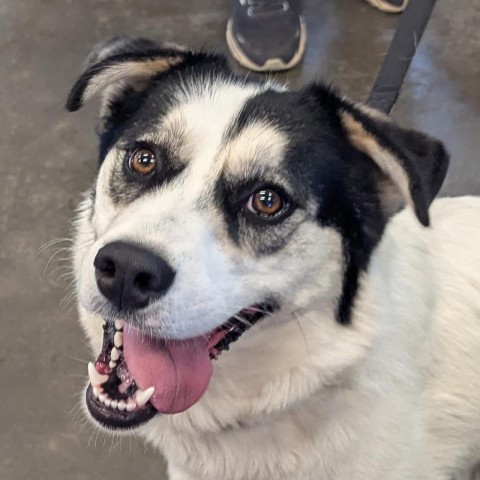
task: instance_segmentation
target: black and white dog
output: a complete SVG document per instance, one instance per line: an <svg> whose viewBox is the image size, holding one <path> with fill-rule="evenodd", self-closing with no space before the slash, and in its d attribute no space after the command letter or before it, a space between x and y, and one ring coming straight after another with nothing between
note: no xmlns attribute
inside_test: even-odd
<svg viewBox="0 0 480 480"><path fill-rule="evenodd" d="M89 365L90 384L85 397L90 417L106 429L137 429L168 457L170 480L448 480L470 474L480 456L480 199L466 197L432 202L445 177L449 157L441 144L428 136L397 126L377 111L355 104L318 82L295 92L279 85L240 78L231 73L223 56L121 37L114 39L91 53L89 66L73 87L68 100L68 110L76 110L93 95L101 92L100 163L97 181L82 201L77 218L74 260L81 321L98 359Z"/></svg>

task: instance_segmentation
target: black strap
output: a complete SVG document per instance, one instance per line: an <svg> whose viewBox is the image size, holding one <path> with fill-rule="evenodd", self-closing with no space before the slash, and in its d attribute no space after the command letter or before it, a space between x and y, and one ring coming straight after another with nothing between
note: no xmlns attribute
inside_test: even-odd
<svg viewBox="0 0 480 480"><path fill-rule="evenodd" d="M395 34L374 85L371 91L367 104L388 114L390 113L397 99L405 77L432 12L435 4L436 0L411 0L401 17Z"/></svg>

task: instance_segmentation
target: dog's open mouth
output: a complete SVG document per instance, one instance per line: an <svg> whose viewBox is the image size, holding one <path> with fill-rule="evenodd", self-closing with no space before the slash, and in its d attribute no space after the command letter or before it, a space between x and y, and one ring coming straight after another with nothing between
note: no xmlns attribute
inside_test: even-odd
<svg viewBox="0 0 480 480"><path fill-rule="evenodd" d="M247 330L274 309L270 304L257 304L240 311L221 326L207 335L187 340L162 340L148 336L120 320L104 323L104 333L102 349L95 363L89 363L88 370L90 382L86 392L86 402L91 415L99 422L109 428L130 428L138 426L152 418L157 412L170 414L182 412L198 401L207 388L212 372L212 362Z"/></svg>

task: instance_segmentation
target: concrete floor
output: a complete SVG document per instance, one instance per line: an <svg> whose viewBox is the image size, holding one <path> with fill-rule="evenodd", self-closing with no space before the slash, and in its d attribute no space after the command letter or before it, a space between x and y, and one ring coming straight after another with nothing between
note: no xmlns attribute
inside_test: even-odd
<svg viewBox="0 0 480 480"><path fill-rule="evenodd" d="M100 437L84 422L76 407L84 381L89 353L76 321L72 300L68 298L67 278L59 278L66 268L67 252L63 250L49 262L51 255L68 243L60 243L36 256L40 247L52 239L68 237L71 216L80 194L92 181L96 158L94 130L95 106L90 106L75 116L63 110L65 96L92 44L121 32L225 50L224 27L229 11L228 0L177 1L153 0L18 0L0 3L0 132L2 185L0 192L0 375L3 403L0 409L0 480L25 480L165 478L163 461L135 438L122 440ZM480 53L480 0L439 0L393 116L403 123L442 137L452 154L452 164L443 194L480 193ZM358 100L366 99L399 18L376 12L361 0L309 0L305 6L309 32L309 47L302 67L279 77L296 85L322 75Z"/></svg>

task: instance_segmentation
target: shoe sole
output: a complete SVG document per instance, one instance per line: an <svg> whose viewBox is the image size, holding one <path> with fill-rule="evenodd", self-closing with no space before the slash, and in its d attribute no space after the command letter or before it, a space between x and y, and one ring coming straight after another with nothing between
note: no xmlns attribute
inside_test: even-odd
<svg viewBox="0 0 480 480"><path fill-rule="evenodd" d="M387 2L385 2L381 0L366 0L370 5L376 8L381 11L388 13L400 13L404 11L408 3L408 0L404 0L404 2L399 6L395 6Z"/></svg>
<svg viewBox="0 0 480 480"><path fill-rule="evenodd" d="M291 69L297 65L303 57L305 50L307 38L307 31L305 21L302 15L300 18L300 41L298 50L289 62L285 63L281 58L276 58L268 59L263 65L256 64L245 55L238 44L233 34L232 19L228 20L226 32L226 39L229 50L235 60L241 65L246 68L257 72L280 71Z"/></svg>

